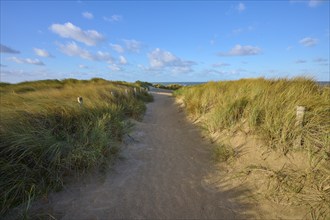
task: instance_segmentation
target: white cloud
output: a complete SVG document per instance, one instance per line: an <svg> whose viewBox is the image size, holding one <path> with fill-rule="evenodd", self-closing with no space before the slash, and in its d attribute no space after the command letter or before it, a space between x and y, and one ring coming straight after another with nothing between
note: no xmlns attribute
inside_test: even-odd
<svg viewBox="0 0 330 220"><path fill-rule="evenodd" d="M203 76L207 75L214 76L223 76L240 75L242 73L248 72L247 71L246 69L238 68L239 69L225 70L227 71L222 70L212 69L205 69L200 72L200 75Z"/></svg>
<svg viewBox="0 0 330 220"><path fill-rule="evenodd" d="M328 61L328 59L322 58L320 58L320 57L315 59L312 61L319 63L329 62Z"/></svg>
<svg viewBox="0 0 330 220"><path fill-rule="evenodd" d="M214 34L212 39L210 40L210 44L213 45L215 45L217 43L218 35L216 34Z"/></svg>
<svg viewBox="0 0 330 220"><path fill-rule="evenodd" d="M288 2L293 3L303 3L307 5L312 8L318 7L320 5L324 2L326 1L324 0L291 0Z"/></svg>
<svg viewBox="0 0 330 220"><path fill-rule="evenodd" d="M211 65L214 67L221 67L230 66L230 64L228 63L219 62Z"/></svg>
<svg viewBox="0 0 330 220"><path fill-rule="evenodd" d="M94 17L92 13L88 12L84 12L82 13L83 17L84 17L88 19L93 19Z"/></svg>
<svg viewBox="0 0 330 220"><path fill-rule="evenodd" d="M55 74L44 68L40 68L34 69L31 71L25 69L27 68L22 68L24 69L0 69L1 81L5 82L16 83L24 81L28 81L46 79L53 78L57 78L59 77Z"/></svg>
<svg viewBox="0 0 330 220"><path fill-rule="evenodd" d="M141 51L140 50L142 47L142 43L133 39L131 40L123 40L125 43L127 50L133 52L137 53Z"/></svg>
<svg viewBox="0 0 330 220"><path fill-rule="evenodd" d="M229 35L230 36L236 36L244 33L248 33L254 30L255 30L255 26L251 25L250 25L246 27L242 27L234 29L233 29Z"/></svg>
<svg viewBox="0 0 330 220"><path fill-rule="evenodd" d="M244 46L237 44L231 50L227 52L222 52L217 55L222 56L241 56L256 55L261 53L261 49L259 47L253 46L248 46L250 45Z"/></svg>
<svg viewBox="0 0 330 220"><path fill-rule="evenodd" d="M93 46L102 41L105 39L103 35L94 30L85 30L87 31L82 30L78 27L69 22L68 22L64 24L53 24L50 26L50 30L62 37L71 39L84 43L89 46Z"/></svg>
<svg viewBox="0 0 330 220"><path fill-rule="evenodd" d="M232 29L232 34L237 35L243 32L245 30L242 28L238 28L233 30Z"/></svg>
<svg viewBox="0 0 330 220"><path fill-rule="evenodd" d="M61 44L59 45L60 49L61 52L69 56L78 56L84 59L87 59L92 60L92 55L86 50L79 47L75 42L70 42L72 43L68 43L65 45Z"/></svg>
<svg viewBox="0 0 330 220"><path fill-rule="evenodd" d="M59 45L61 52L69 56L76 56L80 57L84 59L95 61L105 61L109 62L110 61L112 62L113 59L110 54L106 52L98 51L97 53L93 54L85 49L79 47L75 42L70 42L72 43L68 43L65 45L59 44Z"/></svg>
<svg viewBox="0 0 330 220"><path fill-rule="evenodd" d="M121 45L117 44L110 44L111 48L117 52L120 53L124 53L125 50L124 49Z"/></svg>
<svg viewBox="0 0 330 220"><path fill-rule="evenodd" d="M97 53L93 55L91 56L93 56L93 60L100 61L108 61L108 62L113 60L113 59L109 53L100 51L97 51Z"/></svg>
<svg viewBox="0 0 330 220"><path fill-rule="evenodd" d="M190 67L192 66L174 66L171 70L171 72L175 74L182 73L188 73L193 71L194 70Z"/></svg>
<svg viewBox="0 0 330 220"><path fill-rule="evenodd" d="M79 68L84 69L88 69L89 67L83 64L81 64L80 63Z"/></svg>
<svg viewBox="0 0 330 220"><path fill-rule="evenodd" d="M309 37L306 37L302 39L298 42L301 44L306 47L310 47L314 46L318 43L318 39Z"/></svg>
<svg viewBox="0 0 330 220"><path fill-rule="evenodd" d="M305 60L299 59L294 62L298 64L306 63L308 61Z"/></svg>
<svg viewBox="0 0 330 220"><path fill-rule="evenodd" d="M316 7L320 5L324 0L309 0L308 5L310 7Z"/></svg>
<svg viewBox="0 0 330 220"><path fill-rule="evenodd" d="M35 48L34 49L35 54L41 57L53 57L50 53L43 49Z"/></svg>
<svg viewBox="0 0 330 220"><path fill-rule="evenodd" d="M108 68L115 72L119 71L122 69L115 64L112 64L108 66Z"/></svg>
<svg viewBox="0 0 330 220"><path fill-rule="evenodd" d="M127 64L128 63L126 58L123 56L119 56L119 63L123 65Z"/></svg>
<svg viewBox="0 0 330 220"><path fill-rule="evenodd" d="M204 76L207 75L207 76L211 75L215 76L224 75L228 73L224 71L221 71L213 69L205 69L201 71L200 75Z"/></svg>
<svg viewBox="0 0 330 220"><path fill-rule="evenodd" d="M320 58L316 58L312 61L319 64L320 65L325 66L329 66L329 64L328 59L323 58L319 57Z"/></svg>
<svg viewBox="0 0 330 220"><path fill-rule="evenodd" d="M111 22L118 22L122 20L123 18L123 16L122 15L118 15L114 14L116 15L112 15L110 18L105 16L102 18L106 21Z"/></svg>
<svg viewBox="0 0 330 220"><path fill-rule="evenodd" d="M285 49L288 51L292 50L293 47L291 46L289 46Z"/></svg>
<svg viewBox="0 0 330 220"><path fill-rule="evenodd" d="M40 65L44 65L44 63L38 59L36 59L24 58L26 59L14 57L9 57L8 60L21 64L27 64Z"/></svg>
<svg viewBox="0 0 330 220"><path fill-rule="evenodd" d="M16 50L15 50L9 47L2 44L0 44L0 53L5 53L18 54L21 52Z"/></svg>
<svg viewBox="0 0 330 220"><path fill-rule="evenodd" d="M243 12L246 8L244 4L243 3L239 3L236 8L239 12Z"/></svg>
<svg viewBox="0 0 330 220"><path fill-rule="evenodd" d="M111 18L104 16L103 15L103 20L110 22L111 20Z"/></svg>
<svg viewBox="0 0 330 220"><path fill-rule="evenodd" d="M148 55L149 59L150 65L152 68L161 68L165 66L171 64L175 64L173 63L179 59L176 57L171 53L167 51L163 51L158 48L157 48Z"/></svg>
<svg viewBox="0 0 330 220"><path fill-rule="evenodd" d="M149 70L168 70L168 69L173 73L182 73L189 72L193 71L191 66L196 64L197 63L190 61L186 61L179 58L167 51L164 51L158 48L157 48L148 54L149 62L150 67Z"/></svg>

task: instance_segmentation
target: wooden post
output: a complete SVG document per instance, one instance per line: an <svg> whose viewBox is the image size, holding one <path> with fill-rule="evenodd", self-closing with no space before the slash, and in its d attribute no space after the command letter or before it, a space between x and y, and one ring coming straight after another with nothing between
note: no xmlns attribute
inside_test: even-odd
<svg viewBox="0 0 330 220"><path fill-rule="evenodd" d="M77 100L81 107L83 104L83 97L79 96L77 99Z"/></svg>
<svg viewBox="0 0 330 220"><path fill-rule="evenodd" d="M137 90L134 86L134 94L136 97L137 93Z"/></svg>
<svg viewBox="0 0 330 220"><path fill-rule="evenodd" d="M298 130L299 134L298 134L295 145L296 148L301 148L302 144L302 132L304 117L306 108L303 106L297 106L296 109L296 121L295 125Z"/></svg>
<svg viewBox="0 0 330 220"><path fill-rule="evenodd" d="M297 106L296 109L296 126L298 126L302 127L303 125L304 116L306 108L303 106Z"/></svg>

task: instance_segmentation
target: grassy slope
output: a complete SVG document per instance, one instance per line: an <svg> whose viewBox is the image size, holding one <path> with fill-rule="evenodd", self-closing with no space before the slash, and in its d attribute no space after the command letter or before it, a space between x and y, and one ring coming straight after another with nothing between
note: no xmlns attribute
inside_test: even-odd
<svg viewBox="0 0 330 220"><path fill-rule="evenodd" d="M8 209L23 203L28 205L35 197L45 195L50 191L60 189L63 184L63 178L71 173L83 172L96 167L104 167L114 156L118 150L118 143L124 134L130 126L126 118L139 118L145 109L144 101L151 101L152 97L137 85L123 82L111 82L100 79L93 79L89 81L70 79L62 81L51 80L28 82L17 84L0 84L1 101L0 116L0 171L1 177L0 188L1 214L5 213ZM77 96L83 96L83 106L78 105ZM137 88L137 95L134 95L133 86Z"/></svg>
<svg viewBox="0 0 330 220"><path fill-rule="evenodd" d="M246 179L254 173L263 173L257 178L263 178L267 186L264 188L263 195L279 203L284 202L297 205L305 205L310 208L309 214L314 218L325 218L330 217L330 106L330 87L321 87L311 80L300 78L289 80L285 79L267 80L261 79L245 79L237 81L221 82L212 82L202 85L185 87L175 92L176 98L183 103L189 116L194 120L198 121L202 127L219 143L215 148L216 157L222 161L241 161L238 154L238 148L229 145L221 140L224 132L232 134L233 139L237 131L243 131L250 136L255 136L261 139L262 144L252 146L252 160L235 175ZM306 106L306 112L302 127L296 125L296 109L297 105ZM302 154L306 161L294 161L290 155L297 155ZM263 158L265 153L277 155L271 163L269 158ZM302 136L302 147L296 144L300 136ZM257 154L257 146L263 149L264 153ZM278 166L281 161L285 161L282 166ZM238 162L234 166L239 167Z"/></svg>

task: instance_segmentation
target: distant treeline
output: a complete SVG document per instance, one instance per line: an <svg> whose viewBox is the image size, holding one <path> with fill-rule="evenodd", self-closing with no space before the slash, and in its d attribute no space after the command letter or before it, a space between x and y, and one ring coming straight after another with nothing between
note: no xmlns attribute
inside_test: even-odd
<svg viewBox="0 0 330 220"><path fill-rule="evenodd" d="M135 83L141 86L146 88L153 87L162 89L175 90L176 90L182 87L184 85L176 84L170 84L154 83L144 82L140 81L136 81Z"/></svg>
<svg viewBox="0 0 330 220"><path fill-rule="evenodd" d="M162 89L175 90L179 89L184 86L177 84L162 85L164 84L153 84L153 87Z"/></svg>

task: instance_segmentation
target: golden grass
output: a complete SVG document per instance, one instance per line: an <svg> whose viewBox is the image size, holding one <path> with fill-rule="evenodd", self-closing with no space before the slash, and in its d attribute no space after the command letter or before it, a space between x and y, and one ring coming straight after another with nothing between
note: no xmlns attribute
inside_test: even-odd
<svg viewBox="0 0 330 220"><path fill-rule="evenodd" d="M68 79L63 81L51 80L28 82L17 84L0 84L1 103L0 114L1 119L0 124L0 168L1 176L0 187L1 215L17 205L23 204L28 208L31 201L36 197L46 194L50 191L60 189L63 185L63 177L71 174L84 172L96 167L103 167L112 160L118 151L118 144L127 130L130 126L126 119L131 118L138 119L145 110L144 101L151 101L152 97L143 89L136 84L131 84L123 82L112 82L101 79L83 80ZM82 106L77 101L78 96L84 97ZM133 87L137 88L135 94Z"/></svg>
<svg viewBox="0 0 330 220"><path fill-rule="evenodd" d="M210 135L227 130L234 132L239 127L248 125L250 134L260 137L268 151L275 151L281 153L284 158L288 153L302 151L310 159L304 163L309 164L309 169L303 170L286 166L279 170L273 170L268 167L257 167L253 165L247 167L247 175L251 172L260 172L264 174L264 178L268 180L269 186L265 195L269 198L273 198L277 201L289 200L293 204L310 206L310 217L315 218L330 218L330 103L330 87L320 86L312 80L304 78L266 80L262 78L256 79L244 79L236 81L218 82L211 82L201 85L184 87L173 93L183 102L188 115L193 119L198 121ZM217 157L224 161L234 154L227 145L221 144L215 150ZM296 106L306 106L306 111L302 127L296 124ZM296 141L302 138L300 146Z"/></svg>

